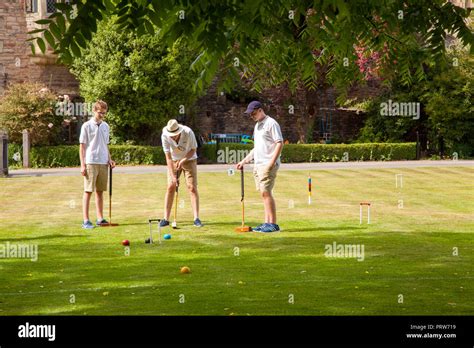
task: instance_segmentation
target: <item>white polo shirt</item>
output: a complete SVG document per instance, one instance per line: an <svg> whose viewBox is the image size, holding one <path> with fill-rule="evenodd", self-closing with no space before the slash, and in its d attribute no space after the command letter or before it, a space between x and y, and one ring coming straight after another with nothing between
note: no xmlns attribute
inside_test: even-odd
<svg viewBox="0 0 474 348"><path fill-rule="evenodd" d="M109 157L108 151L109 137L109 125L104 121L97 123L94 118L92 118L82 125L79 142L86 145L86 159L85 157L86 164L107 164Z"/></svg>
<svg viewBox="0 0 474 348"><path fill-rule="evenodd" d="M262 121L256 123L254 130L254 163L255 167L263 165L267 165L270 161L272 157L276 147L277 142L283 142L283 138L280 127L276 120L267 115ZM280 156L279 156L276 163L280 164Z"/></svg>
<svg viewBox="0 0 474 348"><path fill-rule="evenodd" d="M196 138L193 131L189 127L182 125L183 129L178 144L170 137L163 132L161 137L163 150L166 153L170 152L173 161L177 161L183 159L186 155L191 149L197 149L197 143ZM189 160L197 159L197 152L196 151L192 157Z"/></svg>

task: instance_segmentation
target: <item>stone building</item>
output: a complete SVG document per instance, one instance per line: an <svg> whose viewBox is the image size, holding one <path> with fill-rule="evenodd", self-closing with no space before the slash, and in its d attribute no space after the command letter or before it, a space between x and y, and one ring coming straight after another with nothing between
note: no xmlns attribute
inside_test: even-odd
<svg viewBox="0 0 474 348"><path fill-rule="evenodd" d="M48 17L54 10L55 0L0 0L0 95L8 84L26 82L41 82L59 94L78 95L78 82L65 66L57 64L57 57L50 51L43 55L37 48L37 55L33 57L28 37L28 32L36 28L35 20Z"/></svg>
<svg viewBox="0 0 474 348"><path fill-rule="evenodd" d="M259 99L264 105L266 113L277 120L281 127L285 139L292 143L300 142L304 143L311 142L325 143L336 142L346 142L356 138L365 118L361 112L336 106L336 91L332 88L326 87L312 91L301 89L292 94L286 86L273 87L266 89L259 95L243 97L237 100L223 93L217 92L217 82L208 89L207 94L198 100L192 124L209 141L209 134L245 134L250 136L253 132L254 122L243 114L249 100ZM366 85L352 88L348 97L362 99L378 95L382 90L378 82L371 82Z"/></svg>

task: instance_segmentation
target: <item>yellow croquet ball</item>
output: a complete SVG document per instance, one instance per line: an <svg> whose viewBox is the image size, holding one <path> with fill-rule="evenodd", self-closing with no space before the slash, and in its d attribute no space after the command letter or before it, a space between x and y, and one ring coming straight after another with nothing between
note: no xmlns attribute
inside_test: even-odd
<svg viewBox="0 0 474 348"><path fill-rule="evenodd" d="M191 272L190 268L186 266L183 267L182 266L180 271L182 274L186 274Z"/></svg>

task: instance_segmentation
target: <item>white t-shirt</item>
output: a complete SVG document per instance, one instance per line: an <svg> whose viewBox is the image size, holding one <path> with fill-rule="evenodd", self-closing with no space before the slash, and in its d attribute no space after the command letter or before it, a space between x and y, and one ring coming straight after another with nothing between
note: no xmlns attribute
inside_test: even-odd
<svg viewBox="0 0 474 348"><path fill-rule="evenodd" d="M85 157L86 164L107 164L109 159L108 147L109 141L109 125L104 121L97 123L94 118L82 124L79 142L86 145L86 159Z"/></svg>
<svg viewBox="0 0 474 348"><path fill-rule="evenodd" d="M197 143L196 138L193 131L188 127L183 125L183 130L180 136L179 142L177 143L169 136L163 132L161 137L163 150L166 153L170 152L173 161L182 160L191 149L197 149ZM197 153L195 152L193 156L189 160L197 159Z"/></svg>
<svg viewBox="0 0 474 348"><path fill-rule="evenodd" d="M254 130L254 160L255 166L266 165L269 163L274 153L277 142L283 142L283 138L280 127L276 120L270 117L271 116L267 116L261 121L256 123ZM276 163L280 164L280 156L279 156Z"/></svg>

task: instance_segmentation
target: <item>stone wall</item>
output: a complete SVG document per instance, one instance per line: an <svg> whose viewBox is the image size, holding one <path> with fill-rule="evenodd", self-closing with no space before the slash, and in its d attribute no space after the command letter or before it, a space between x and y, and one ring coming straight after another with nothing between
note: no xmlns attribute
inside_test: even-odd
<svg viewBox="0 0 474 348"><path fill-rule="evenodd" d="M264 105L264 109L266 113L277 120L281 127L284 138L291 143L304 142L346 142L357 137L359 130L362 126L365 118L363 113L353 110L344 109L336 106L336 93L333 89L328 87L312 91L307 91L299 88L293 95L286 86L265 89L258 98ZM217 91L217 81L215 81L205 96L199 99L195 108L193 126L205 137L212 133L236 133L252 135L254 123L251 119L243 114L248 103L252 98L243 98L239 100L235 100ZM349 94L349 98L357 98L361 100L377 95L383 90L375 83L371 85L359 86L352 88Z"/></svg>
<svg viewBox="0 0 474 348"><path fill-rule="evenodd" d="M38 0L39 7L39 11L34 14L25 12L25 0L0 0L0 95L9 84L27 82L39 82L45 84L58 94L66 94L77 95L79 90L77 81L65 66L56 64L56 57L50 52L43 55L37 48L37 55L32 57L30 43L25 41L28 39L27 32L35 28L34 21L48 15L43 13L45 6L45 0Z"/></svg>

